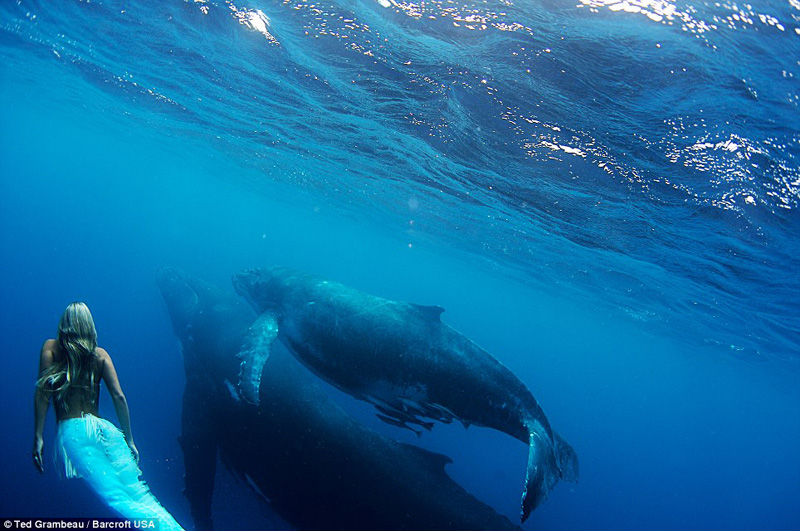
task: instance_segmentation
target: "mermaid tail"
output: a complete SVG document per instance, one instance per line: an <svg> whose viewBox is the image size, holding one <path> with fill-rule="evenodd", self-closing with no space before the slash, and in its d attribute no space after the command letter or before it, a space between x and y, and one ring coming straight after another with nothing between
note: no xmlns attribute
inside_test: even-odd
<svg viewBox="0 0 800 531"><path fill-rule="evenodd" d="M59 474L68 478L82 477L93 491L114 510L123 517L130 520L155 518L159 520L160 531L183 531L183 529L161 505L140 477L141 472L128 447L121 431L108 421L90 414L84 414L81 418L66 419L58 423L55 445L56 462Z"/></svg>

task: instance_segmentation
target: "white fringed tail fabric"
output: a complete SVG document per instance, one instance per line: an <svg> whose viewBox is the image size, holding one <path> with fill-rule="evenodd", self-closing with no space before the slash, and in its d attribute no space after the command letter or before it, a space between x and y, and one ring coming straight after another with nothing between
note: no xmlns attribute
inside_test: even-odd
<svg viewBox="0 0 800 531"><path fill-rule="evenodd" d="M58 422L54 448L57 470L62 477L84 479L100 498L124 518L132 520L158 518L160 531L183 531L183 529L161 505L141 478L141 471L125 441L123 433L110 422L90 414L84 414L79 418L66 419Z"/></svg>

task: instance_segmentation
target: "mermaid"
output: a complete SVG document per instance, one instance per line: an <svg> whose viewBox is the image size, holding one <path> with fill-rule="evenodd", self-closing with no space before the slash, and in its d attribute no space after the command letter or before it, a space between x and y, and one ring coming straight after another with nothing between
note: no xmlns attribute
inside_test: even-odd
<svg viewBox="0 0 800 531"><path fill-rule="evenodd" d="M57 419L57 427L54 448L56 468L60 476L68 478L83 478L92 490L118 514L129 520L158 519L160 531L184 530L161 505L140 477L141 471L138 466L139 454L132 436L129 409L110 356L106 350L97 346L97 335L92 316L86 304L77 302L69 305L60 319L57 338L47 340L41 350L39 372L34 398L35 430L33 448L34 465L40 473L44 473L43 454L43 434L46 415L52 398ZM101 380L105 383L113 401L122 430L99 416L98 407Z"/></svg>

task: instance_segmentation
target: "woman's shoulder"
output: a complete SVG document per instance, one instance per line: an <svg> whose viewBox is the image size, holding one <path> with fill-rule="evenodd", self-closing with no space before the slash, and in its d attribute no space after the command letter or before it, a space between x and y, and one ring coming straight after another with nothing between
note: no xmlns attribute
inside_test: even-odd
<svg viewBox="0 0 800 531"><path fill-rule="evenodd" d="M100 347L96 347L95 352L95 360L94 365L101 376L105 371L106 364L111 365L111 359L107 351Z"/></svg>
<svg viewBox="0 0 800 531"><path fill-rule="evenodd" d="M55 339L47 339L44 343L41 350L41 355L40 355L42 362L48 363L48 364L58 360L60 357L60 349L58 341Z"/></svg>
<svg viewBox="0 0 800 531"><path fill-rule="evenodd" d="M55 339L47 339L44 343L42 349L43 350L54 351L58 350L58 341Z"/></svg>

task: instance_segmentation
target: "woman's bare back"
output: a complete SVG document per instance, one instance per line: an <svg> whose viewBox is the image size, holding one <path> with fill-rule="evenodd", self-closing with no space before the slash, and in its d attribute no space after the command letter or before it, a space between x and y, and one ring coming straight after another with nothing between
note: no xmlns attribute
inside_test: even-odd
<svg viewBox="0 0 800 531"><path fill-rule="evenodd" d="M105 350L99 347L96 350L96 356L90 362L89 370L83 374L82 381L74 383L67 393L64 402L54 401L56 416L58 421L80 417L84 413L99 416L99 400L100 382L102 378L104 362L109 356ZM59 363L64 360L64 352L56 340L51 339L46 342L45 348L49 348L52 353L54 363ZM92 373L94 376L92 386Z"/></svg>

